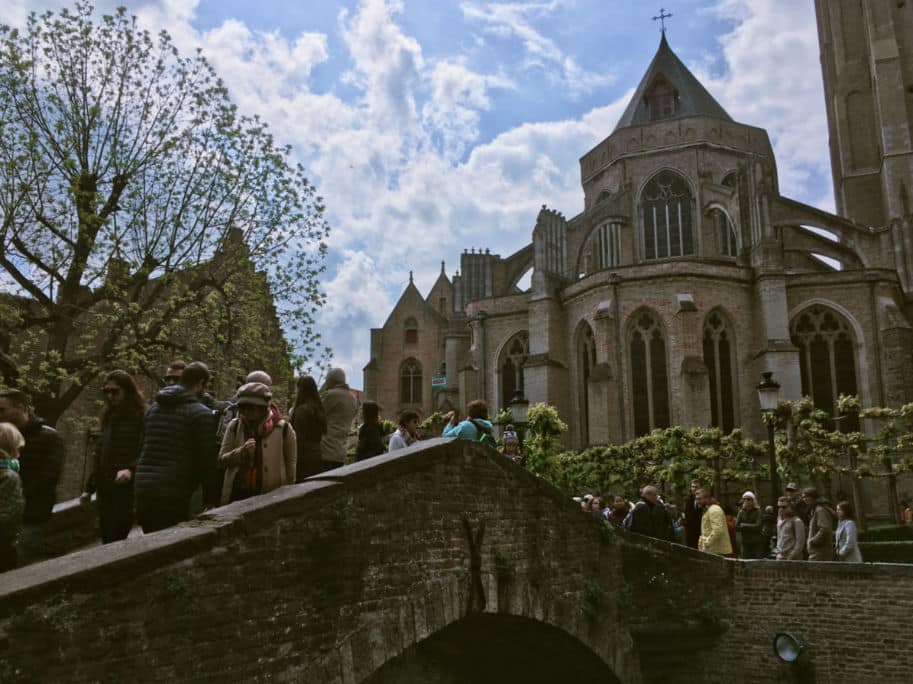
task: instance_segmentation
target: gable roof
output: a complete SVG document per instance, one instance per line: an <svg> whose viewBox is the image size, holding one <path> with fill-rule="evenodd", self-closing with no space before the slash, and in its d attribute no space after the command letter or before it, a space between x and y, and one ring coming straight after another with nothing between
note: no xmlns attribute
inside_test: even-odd
<svg viewBox="0 0 913 684"><path fill-rule="evenodd" d="M651 122L644 96L656 77L661 74L673 85L679 95L679 109L673 118L701 115L732 121L731 117L673 52L663 33L659 47L645 74L616 126L615 130L626 127L644 124Z"/></svg>
<svg viewBox="0 0 913 684"><path fill-rule="evenodd" d="M426 300L421 294L413 281L412 273L410 271L410 279L408 284L396 304L391 311L383 325L383 329L387 327L399 312L404 311L411 314L417 314L423 311L438 319L440 324L446 324L446 319L435 309Z"/></svg>

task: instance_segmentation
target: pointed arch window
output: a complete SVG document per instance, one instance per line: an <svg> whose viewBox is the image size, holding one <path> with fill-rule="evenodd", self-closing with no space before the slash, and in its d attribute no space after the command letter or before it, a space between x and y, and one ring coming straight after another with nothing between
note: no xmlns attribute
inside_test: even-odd
<svg viewBox="0 0 913 684"><path fill-rule="evenodd" d="M580 436L583 444L589 444L589 434L590 412L588 387L593 368L596 364L596 351L593 331L589 324L582 324L581 328L578 333L577 352L578 396L578 402L580 418Z"/></svg>
<svg viewBox="0 0 913 684"><path fill-rule="evenodd" d="M796 317L791 326L792 343L800 349L800 367L803 395L811 397L816 407L832 416L837 414L837 399L842 394L855 396L858 392L856 365L855 340L848 322L835 311L824 306L816 305L805 310ZM838 428L845 432L859 430L858 419L848 417L838 422Z"/></svg>
<svg viewBox="0 0 913 684"><path fill-rule="evenodd" d="M529 338L528 333L524 331L517 334L505 345L500 366L501 386L501 405L506 408L515 395L519 391L521 395L525 393L525 387L523 366L529 354Z"/></svg>
<svg viewBox="0 0 913 684"><path fill-rule="evenodd" d="M705 321L703 333L703 360L709 372L711 412L711 424L722 429L727 434L735 428L735 400L733 362L733 342L731 329L726 324L719 312L712 312Z"/></svg>
<svg viewBox="0 0 913 684"><path fill-rule="evenodd" d="M709 213L710 218L715 229L717 237L718 235L720 255L727 257L737 257L738 250L735 230L727 214L718 208L712 208Z"/></svg>
<svg viewBox="0 0 913 684"><path fill-rule="evenodd" d="M692 195L687 181L680 175L671 171L665 170L655 175L646 185L642 194L641 205L643 217L644 233L643 238L645 259L657 259L694 254L692 210Z"/></svg>
<svg viewBox="0 0 913 684"><path fill-rule="evenodd" d="M414 359L408 359L402 365L400 371L401 392L400 393L400 403L405 404L418 404L422 402L422 368L420 363Z"/></svg>
<svg viewBox="0 0 913 684"><path fill-rule="evenodd" d="M418 344L418 324L415 318L410 317L406 319L404 326L404 340L406 344Z"/></svg>
<svg viewBox="0 0 913 684"><path fill-rule="evenodd" d="M670 410L666 352L666 344L660 324L654 315L645 312L638 315L630 337L630 360L632 372L632 398L635 433L638 436L646 434L656 428L668 427L670 423Z"/></svg>
<svg viewBox="0 0 913 684"><path fill-rule="evenodd" d="M578 277L582 278L586 275L620 265L620 241L621 223L614 222L601 225L594 229L588 238L582 251L578 271Z"/></svg>

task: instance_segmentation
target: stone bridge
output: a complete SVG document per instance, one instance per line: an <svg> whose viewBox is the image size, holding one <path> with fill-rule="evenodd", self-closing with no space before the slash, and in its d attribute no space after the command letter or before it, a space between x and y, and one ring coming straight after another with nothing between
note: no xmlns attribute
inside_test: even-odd
<svg viewBox="0 0 913 684"><path fill-rule="evenodd" d="M580 509L561 492L479 445L463 441L434 440L406 450L328 472L305 483L224 507L170 530L91 549L0 575L0 681L264 680L324 683L448 682L677 682L790 681L794 674L776 660L771 645L775 632L789 631L807 642L815 680L822 682L911 682L913 655L908 636L913 606L913 567L727 560L613 530Z"/></svg>

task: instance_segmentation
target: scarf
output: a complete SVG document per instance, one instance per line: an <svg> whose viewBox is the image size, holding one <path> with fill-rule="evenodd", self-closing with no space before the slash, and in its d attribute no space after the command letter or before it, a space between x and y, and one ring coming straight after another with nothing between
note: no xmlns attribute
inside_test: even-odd
<svg viewBox="0 0 913 684"><path fill-rule="evenodd" d="M4 458L0 458L0 468L8 468L12 470L17 473L21 472L20 471L20 467L18 459Z"/></svg>
<svg viewBox="0 0 913 684"><path fill-rule="evenodd" d="M262 439L270 434L282 418L281 414L275 406L270 405L266 418L256 427L251 427L243 417L238 420L244 431L244 440L255 439L255 453L252 465L245 467L241 467L235 477L232 494L232 501L250 497L262 493L263 477L263 456Z"/></svg>

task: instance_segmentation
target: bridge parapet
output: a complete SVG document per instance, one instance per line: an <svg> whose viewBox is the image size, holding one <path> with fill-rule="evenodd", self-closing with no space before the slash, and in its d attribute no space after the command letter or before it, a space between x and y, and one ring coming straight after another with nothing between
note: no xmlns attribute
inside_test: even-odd
<svg viewBox="0 0 913 684"><path fill-rule="evenodd" d="M603 681L739 681L749 672L753 681L776 682L783 676L770 647L774 632L790 630L807 641L821 681L910 681L913 652L899 635L913 611L913 566L732 561L613 530L579 509L559 491L482 446L464 441L435 440L326 473L305 482L217 509L193 521L153 534L83 551L0 575L0 681L85 681L148 678L272 679L314 682L398 681L381 676L385 668L437 635L466 638L459 625L491 625L496 634L500 624L538 638L528 624L559 631L604 667ZM491 667L516 668L517 662L501 662Z"/></svg>

